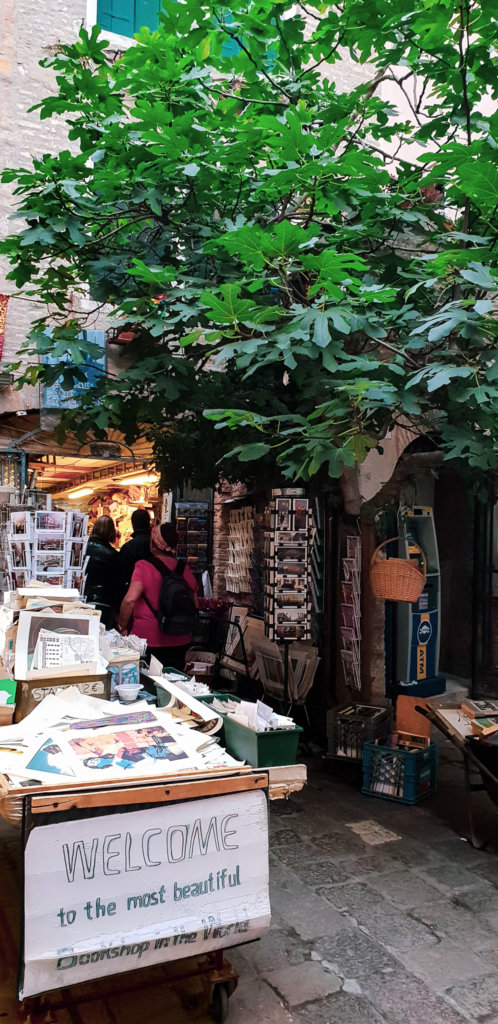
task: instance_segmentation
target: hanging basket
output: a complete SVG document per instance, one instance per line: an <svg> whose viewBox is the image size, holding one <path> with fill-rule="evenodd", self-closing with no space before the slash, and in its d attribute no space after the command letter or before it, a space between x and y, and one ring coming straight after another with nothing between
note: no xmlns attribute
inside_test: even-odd
<svg viewBox="0 0 498 1024"><path fill-rule="evenodd" d="M426 583L425 555L420 546L412 542L422 556L423 572L411 560L394 557L383 559L377 559L378 552L387 545L403 538L395 537L380 544L372 555L370 566L370 581L373 592L376 597L381 599L402 602L414 602L418 600Z"/></svg>

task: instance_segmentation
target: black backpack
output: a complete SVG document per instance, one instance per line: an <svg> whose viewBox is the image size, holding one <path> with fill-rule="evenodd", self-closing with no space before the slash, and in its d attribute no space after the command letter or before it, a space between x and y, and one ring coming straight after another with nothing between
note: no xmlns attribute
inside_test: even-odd
<svg viewBox="0 0 498 1024"><path fill-rule="evenodd" d="M197 620L197 610L195 605L194 594L184 577L184 572L187 564L185 559L178 559L175 569L171 570L158 558L150 557L151 564L160 571L162 578L158 609L153 608L146 596L142 594L146 603L157 619L160 630L167 636L181 636L191 634Z"/></svg>

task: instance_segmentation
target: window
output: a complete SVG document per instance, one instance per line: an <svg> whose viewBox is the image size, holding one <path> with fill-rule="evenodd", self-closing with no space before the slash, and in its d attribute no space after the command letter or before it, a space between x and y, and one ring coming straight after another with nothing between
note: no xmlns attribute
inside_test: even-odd
<svg viewBox="0 0 498 1024"><path fill-rule="evenodd" d="M159 26L159 14L161 7L161 0L97 0L93 18L91 9L88 20L89 24L98 23L103 30L123 37L132 38L144 25L153 31ZM227 38L223 44L222 51L223 56L227 57L235 55L240 49L236 41ZM224 11L224 20L227 25L234 20L230 11ZM89 6L94 7L95 0L90 0Z"/></svg>
<svg viewBox="0 0 498 1024"><path fill-rule="evenodd" d="M152 31L158 28L159 20L159 13L161 6L161 0L97 0L97 22L102 29L131 39L141 27L146 26Z"/></svg>

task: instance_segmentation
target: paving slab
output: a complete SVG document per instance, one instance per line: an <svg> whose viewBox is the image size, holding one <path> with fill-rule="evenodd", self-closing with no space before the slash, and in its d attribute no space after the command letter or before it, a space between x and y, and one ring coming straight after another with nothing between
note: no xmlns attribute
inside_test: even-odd
<svg viewBox="0 0 498 1024"><path fill-rule="evenodd" d="M400 909L409 909L434 897L434 887L411 869L396 869L377 874L369 874L368 879L368 886L386 898Z"/></svg>
<svg viewBox="0 0 498 1024"><path fill-rule="evenodd" d="M277 885L272 887L271 901L273 906L285 921L287 925L292 927L300 938L306 941L314 939L319 936L336 934L347 930L348 925L343 916L336 912L330 904L313 893L313 891L300 883L296 876L295 882L291 885L285 886Z"/></svg>
<svg viewBox="0 0 498 1024"><path fill-rule="evenodd" d="M429 950L417 948L413 948L408 951L398 950L394 955L404 965L406 969L426 983L430 989L438 993L444 993L448 988L471 980L477 976L495 972L495 968L482 956L475 954L469 949L463 935L459 942L445 939Z"/></svg>
<svg viewBox="0 0 498 1024"><path fill-rule="evenodd" d="M371 1003L360 997L342 992L322 1000L318 1000L292 1011L293 1024L386 1024L386 1019Z"/></svg>
<svg viewBox="0 0 498 1024"><path fill-rule="evenodd" d="M266 975L266 979L271 987L281 996L287 1005L291 1008L316 1000L320 1000L327 996L340 991L342 987L342 982L338 975L330 971L326 971L319 962L308 961L299 965L286 967L276 971L272 971Z"/></svg>
<svg viewBox="0 0 498 1024"><path fill-rule="evenodd" d="M311 943L305 943L294 930L283 925L279 927L272 927L266 935L259 941L250 943L230 951L230 961L242 977L268 977L272 971L300 964L309 960L311 947Z"/></svg>
<svg viewBox="0 0 498 1024"><path fill-rule="evenodd" d="M402 949L409 949L418 945L432 946L437 941L433 933L421 922L409 921L405 914L364 883L351 883L330 888L327 893L327 899L335 909L361 926L367 933L386 946Z"/></svg>
<svg viewBox="0 0 498 1024"><path fill-rule="evenodd" d="M447 989L446 995L449 1000L473 1022L485 1019L487 1024L489 1016L498 1014L498 977L496 971Z"/></svg>
<svg viewBox="0 0 498 1024"><path fill-rule="evenodd" d="M450 1024L468 1024L468 1018L444 998L433 994L429 986L419 979L401 969L389 976L371 976L365 984L364 993L367 999L371 1001L378 1011L383 1013L388 1024Z"/></svg>
<svg viewBox="0 0 498 1024"><path fill-rule="evenodd" d="M407 915L411 919L422 923L431 930L438 939L449 938L460 942L473 951L485 950L496 945L497 939L496 934L480 916L456 905L452 899L446 899L439 895L437 899L414 907L407 911Z"/></svg>
<svg viewBox="0 0 498 1024"><path fill-rule="evenodd" d="M456 893L475 888L479 885L479 879L476 879L475 873L468 868L453 862L449 858L445 862L437 866L432 866L414 867L415 872L422 878L426 880L441 892L449 894Z"/></svg>

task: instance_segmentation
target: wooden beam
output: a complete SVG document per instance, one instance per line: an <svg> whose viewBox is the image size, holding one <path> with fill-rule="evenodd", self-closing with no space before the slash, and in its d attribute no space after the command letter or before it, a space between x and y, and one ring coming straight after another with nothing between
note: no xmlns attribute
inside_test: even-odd
<svg viewBox="0 0 498 1024"><path fill-rule="evenodd" d="M69 793L57 795L31 796L31 811L33 815L93 807L108 807L123 806L144 803L165 803L182 800L182 801L237 792L268 788L268 775L261 773L232 778L224 778L206 779L202 781L173 783L167 786L162 785L134 787L130 789L92 791L85 793Z"/></svg>

